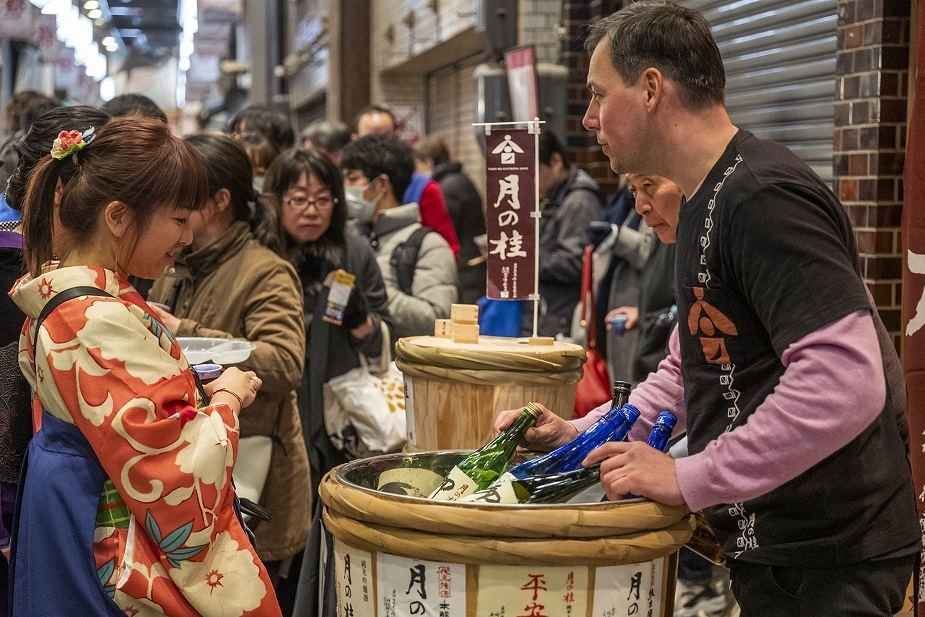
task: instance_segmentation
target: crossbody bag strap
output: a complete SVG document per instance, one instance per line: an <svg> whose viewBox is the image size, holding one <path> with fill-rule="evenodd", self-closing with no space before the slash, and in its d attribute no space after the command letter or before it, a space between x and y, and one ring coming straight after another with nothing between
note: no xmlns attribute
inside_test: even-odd
<svg viewBox="0 0 925 617"><path fill-rule="evenodd" d="M33 340L33 346L34 354L37 355L38 334L44 320L57 308L62 304L72 299L84 296L93 296L115 298L111 294L92 286L78 286L61 291L58 293L47 302L43 308L36 322L35 330Z"/></svg>

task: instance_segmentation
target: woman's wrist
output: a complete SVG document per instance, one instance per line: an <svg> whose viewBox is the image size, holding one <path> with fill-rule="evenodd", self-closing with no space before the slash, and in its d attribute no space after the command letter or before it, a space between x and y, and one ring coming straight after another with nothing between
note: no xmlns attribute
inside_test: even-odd
<svg viewBox="0 0 925 617"><path fill-rule="evenodd" d="M224 393L232 397L237 401L239 406L238 409L239 413L244 408L243 401L242 397L237 394L229 389L222 387L224 388L219 388L213 391L211 397L214 402L222 402L220 401L215 401L215 396L221 393Z"/></svg>

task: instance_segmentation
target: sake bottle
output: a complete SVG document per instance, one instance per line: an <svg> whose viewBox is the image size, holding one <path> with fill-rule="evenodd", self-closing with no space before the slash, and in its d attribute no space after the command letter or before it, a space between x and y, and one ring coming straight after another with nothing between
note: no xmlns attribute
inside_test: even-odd
<svg viewBox="0 0 925 617"><path fill-rule="evenodd" d="M525 503L551 503L562 502L589 486L600 481L600 465L585 468L583 467L569 472L531 476L520 479L514 479L509 482L503 481L496 482L487 488L465 497L462 501L481 503L502 504Z"/></svg>
<svg viewBox="0 0 925 617"><path fill-rule="evenodd" d="M641 413L636 407L628 403L621 408L610 410L595 423L569 443L551 452L513 467L505 473L505 477L524 478L535 475L542 475L572 471L578 469L584 459L591 451L609 441L622 441Z"/></svg>
<svg viewBox="0 0 925 617"><path fill-rule="evenodd" d="M629 395L633 385L629 382L617 380L613 382L612 389L612 402L611 409L618 409L622 408L624 404L628 403Z"/></svg>
<svg viewBox="0 0 925 617"><path fill-rule="evenodd" d="M672 413L668 411L662 411L658 415L655 423L647 441L648 445L661 452L665 451L677 421L677 417ZM627 499L634 498L639 496L627 492L622 498Z"/></svg>
<svg viewBox="0 0 925 617"><path fill-rule="evenodd" d="M467 456L457 464L430 495L430 499L455 501L466 495L487 487L499 477L508 464L517 446L523 438L526 431L534 425L542 412L534 403L529 403L509 427L485 445Z"/></svg>

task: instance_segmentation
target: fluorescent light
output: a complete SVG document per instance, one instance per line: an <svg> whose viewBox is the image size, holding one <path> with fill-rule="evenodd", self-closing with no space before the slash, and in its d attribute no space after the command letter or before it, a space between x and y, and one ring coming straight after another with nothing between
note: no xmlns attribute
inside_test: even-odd
<svg viewBox="0 0 925 617"><path fill-rule="evenodd" d="M84 9L89 10L99 9L99 4L98 0L87 0L83 6Z"/></svg>
<svg viewBox="0 0 925 617"><path fill-rule="evenodd" d="M107 76L100 81L100 96L105 101L111 100L115 95L115 83L111 76Z"/></svg>
<svg viewBox="0 0 925 617"><path fill-rule="evenodd" d="M112 36L108 36L103 38L101 42L104 47L107 47L111 46L116 45L116 41L114 37Z"/></svg>
<svg viewBox="0 0 925 617"><path fill-rule="evenodd" d="M103 14L101 9L94 9L88 11L87 16L91 19L97 19L101 18Z"/></svg>

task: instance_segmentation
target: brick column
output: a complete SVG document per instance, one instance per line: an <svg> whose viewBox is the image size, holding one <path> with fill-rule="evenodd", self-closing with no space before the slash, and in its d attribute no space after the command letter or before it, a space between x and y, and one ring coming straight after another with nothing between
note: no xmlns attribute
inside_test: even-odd
<svg viewBox="0 0 925 617"><path fill-rule="evenodd" d="M835 191L844 205L855 230L861 261L861 271L872 293L881 316L901 352L901 259L900 230L902 210L902 178L906 131L909 48L909 3L901 0L839 0L838 10L834 152Z"/></svg>
<svg viewBox="0 0 925 617"><path fill-rule="evenodd" d="M564 0L562 7L562 20L565 33L562 43L562 61L569 70L567 89L568 116L566 122L566 143L574 163L587 172L600 183L602 189L608 194L614 193L618 187L619 178L610 168L608 160L601 151L594 134L584 129L581 122L591 98L586 85L589 62L589 57L584 49L588 22L614 12L623 6L623 0Z"/></svg>

